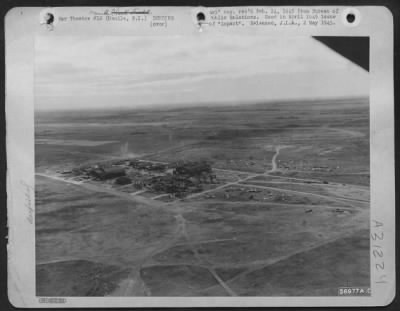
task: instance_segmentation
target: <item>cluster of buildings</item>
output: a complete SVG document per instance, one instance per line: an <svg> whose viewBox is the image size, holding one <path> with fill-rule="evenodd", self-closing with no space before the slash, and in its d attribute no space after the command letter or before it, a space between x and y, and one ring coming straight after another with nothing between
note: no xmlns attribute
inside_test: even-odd
<svg viewBox="0 0 400 311"><path fill-rule="evenodd" d="M319 165L321 166L314 165L310 162L304 160L302 161L297 161L291 160L284 162L280 160L278 160L278 164L279 168L282 168L286 170L299 170L310 171L308 170L319 172L332 172L341 168L338 166L333 166Z"/></svg>
<svg viewBox="0 0 400 311"><path fill-rule="evenodd" d="M212 183L216 183L216 176L213 172L210 164L206 162L202 161L200 162L187 162L179 164L174 168L172 174L168 174L151 178L149 188L158 193L168 193L173 194L178 197L181 197L188 193L203 191L202 184Z"/></svg>
<svg viewBox="0 0 400 311"><path fill-rule="evenodd" d="M137 189L147 189L153 192L171 194L178 197L182 197L188 193L197 192L202 190L202 184L216 183L216 176L213 172L211 165L205 161L191 161L176 163L172 165L139 160L132 160L128 161L119 161L107 166L96 165L82 169L76 169L72 171L82 179L90 179L100 181L111 181L118 185L131 185Z"/></svg>

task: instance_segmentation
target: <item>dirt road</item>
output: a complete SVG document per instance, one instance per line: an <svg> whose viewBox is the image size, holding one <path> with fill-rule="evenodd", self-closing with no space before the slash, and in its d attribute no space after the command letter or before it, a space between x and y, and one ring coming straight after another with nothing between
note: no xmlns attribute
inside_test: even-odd
<svg viewBox="0 0 400 311"><path fill-rule="evenodd" d="M173 247L185 245L189 247L198 262L192 263L182 263L174 265L192 265L204 268L212 275L218 284L205 290L221 288L230 296L238 296L232 288L232 283L241 277L298 254L309 251L351 234L355 230L360 230L356 226L352 232L347 231L333 238L324 240L309 246L296 248L285 255L272 259L268 258L264 260L250 261L246 264L242 263L236 267L244 268L244 271L233 277L223 280L217 272L216 268L227 267L235 268L236 264L223 265L219 263L217 267L205 255L198 251L201 245L235 240L237 237L219 239L195 240L187 228L187 222L182 211L198 206L199 202L176 201L168 203L140 196L143 190L130 194L89 182L77 181L70 179L43 173L38 173L35 175L71 184L94 192L107 193L126 200L145 205L150 208L167 208L174 215L176 222L174 232L171 238L166 242L155 243L146 247L144 256L132 267L131 272L119 283L117 287L109 296L151 296L151 291L141 277L141 272L143 268L162 266L167 266L168 262L158 264L153 259L155 255L162 253ZM246 184L242 183L258 176L274 176L270 174L279 171L278 158L282 149L289 146L276 146L274 155L271 160L271 168L263 173L253 173L229 170L219 170L249 175L235 181L226 183L212 189L189 195L184 199L189 199L197 197L232 186L237 186L272 190L296 194L304 196L320 197L333 202L346 203L352 207L343 207L344 210L356 210L360 213L359 218L364 216L364 211L358 206L353 205L354 202L360 203L360 201L347 198L339 198L332 196L265 186ZM302 181L322 182L318 180L275 176L273 177ZM39 264L55 263L69 258L56 258ZM281 203L250 202L247 204L267 204L281 206ZM313 205L313 208L335 209L333 206ZM229 204L244 204L241 202L214 201ZM266 234L279 234L279 232L265 231ZM307 205L295 205L301 208L312 207ZM286 181L285 184L299 184L299 183ZM361 203L370 204L366 201ZM299 234L304 233L302 230Z"/></svg>

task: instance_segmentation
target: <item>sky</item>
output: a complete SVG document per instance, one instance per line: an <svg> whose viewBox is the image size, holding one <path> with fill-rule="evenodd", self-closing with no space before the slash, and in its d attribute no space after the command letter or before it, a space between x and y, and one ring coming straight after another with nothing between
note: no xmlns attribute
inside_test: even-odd
<svg viewBox="0 0 400 311"><path fill-rule="evenodd" d="M74 109L92 109L128 107L183 106L224 103L241 104L282 100L355 97L367 97L369 92L368 73L364 70L311 37L271 36L222 36L208 34L199 36L142 37L96 37L76 36L72 37L42 36L37 37L35 43L35 108L41 110Z"/></svg>

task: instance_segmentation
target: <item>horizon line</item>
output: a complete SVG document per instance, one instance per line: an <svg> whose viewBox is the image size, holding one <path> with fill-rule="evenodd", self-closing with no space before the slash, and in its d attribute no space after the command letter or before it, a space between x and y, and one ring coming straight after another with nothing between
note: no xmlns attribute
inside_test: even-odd
<svg viewBox="0 0 400 311"><path fill-rule="evenodd" d="M279 99L262 101L232 102L232 101L208 102L200 102L191 104L185 103L159 103L146 106L145 104L133 107L124 105L122 106L112 106L114 107L106 106L93 107L75 108L38 108L34 107L34 112L56 112L91 111L96 111L103 110L107 111L114 110L167 110L177 108L185 108L189 109L191 108L227 106L254 105L287 103L296 102L302 103L306 102L327 101L335 101L358 100L365 100L371 98L367 95L361 95L359 96L328 97L316 97L293 99Z"/></svg>

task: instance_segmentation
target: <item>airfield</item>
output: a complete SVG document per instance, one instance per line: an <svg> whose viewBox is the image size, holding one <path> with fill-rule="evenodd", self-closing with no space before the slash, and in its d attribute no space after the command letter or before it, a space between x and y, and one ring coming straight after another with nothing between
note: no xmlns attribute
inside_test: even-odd
<svg viewBox="0 0 400 311"><path fill-rule="evenodd" d="M36 290L38 296L337 296L339 286L370 287L369 236L370 184L369 161L369 99L336 99L338 100L285 102L235 105L153 109L51 112L35 112L36 205ZM97 180L68 173L77 168L127 162L133 176L139 176L130 163L144 163L149 166L165 165L165 170L178 161L206 161L210 163L215 180L197 185L193 191L177 195L156 190L147 186L135 188L134 179L126 185L116 185L115 179Z"/></svg>

